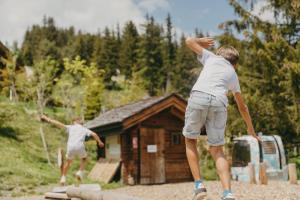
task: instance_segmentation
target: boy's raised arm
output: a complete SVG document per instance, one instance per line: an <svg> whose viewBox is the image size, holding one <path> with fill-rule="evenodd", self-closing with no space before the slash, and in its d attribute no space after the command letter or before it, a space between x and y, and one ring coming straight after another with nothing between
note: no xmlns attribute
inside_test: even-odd
<svg viewBox="0 0 300 200"><path fill-rule="evenodd" d="M252 121L247 105L245 104L243 99L241 93L237 92L233 94L238 107L239 111L247 126L247 130L248 134L254 137L259 141L260 141L260 139L256 134L253 125Z"/></svg>
<svg viewBox="0 0 300 200"><path fill-rule="evenodd" d="M91 136L96 140L99 147L104 147L104 145L100 138L99 137L95 132L91 131Z"/></svg>
<svg viewBox="0 0 300 200"><path fill-rule="evenodd" d="M50 118L45 115L42 115L40 118L45 121L50 123L60 128L66 128L66 125L56 120Z"/></svg>
<svg viewBox="0 0 300 200"><path fill-rule="evenodd" d="M211 38L206 37L200 38L195 38L189 37L186 39L186 43L187 47L188 47L197 54L200 55L202 55L202 52L205 47L205 49L207 48L214 45L214 40Z"/></svg>

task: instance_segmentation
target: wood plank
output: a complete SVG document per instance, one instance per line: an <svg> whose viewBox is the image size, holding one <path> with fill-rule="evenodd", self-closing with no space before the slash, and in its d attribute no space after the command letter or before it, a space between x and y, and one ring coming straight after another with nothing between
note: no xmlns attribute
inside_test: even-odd
<svg viewBox="0 0 300 200"><path fill-rule="evenodd" d="M141 178L140 180L141 184L146 184L163 183L166 181L165 172L164 145L164 137L165 132L164 129L158 128L148 128L142 127L140 131L141 157ZM157 152L152 152L154 153L147 152L147 146L150 145L157 145Z"/></svg>
<svg viewBox="0 0 300 200"><path fill-rule="evenodd" d="M141 149L140 147L141 154L140 152L141 160L140 168L141 172L140 171L141 175L140 182L142 184L149 184L150 182L150 172L149 165L150 160L149 155L147 152L147 141L150 142L152 141L148 141L152 138L149 136L150 138L148 138L147 129L143 128L141 128L140 131L140 143Z"/></svg>
<svg viewBox="0 0 300 200"><path fill-rule="evenodd" d="M105 183L109 183L112 179L116 172L120 166L121 160L107 159L100 158L91 171L88 176L91 180L93 180Z"/></svg>
<svg viewBox="0 0 300 200"><path fill-rule="evenodd" d="M260 163L259 168L259 176L260 184L268 185L266 184L268 184L268 180L267 173L266 174L267 167L266 163Z"/></svg>
<svg viewBox="0 0 300 200"><path fill-rule="evenodd" d="M290 183L291 184L297 184L297 176L296 165L295 163L292 163L288 164L289 177Z"/></svg>
<svg viewBox="0 0 300 200"><path fill-rule="evenodd" d="M45 199L52 199L67 200L71 200L71 198L66 195L68 194L64 193L60 193L48 192L44 194Z"/></svg>
<svg viewBox="0 0 300 200"><path fill-rule="evenodd" d="M75 198L79 198L85 200L103 200L103 195L99 189L100 188L86 187L76 187L72 186L74 187L68 187L66 193L68 197Z"/></svg>
<svg viewBox="0 0 300 200"><path fill-rule="evenodd" d="M143 121L152 116L156 114L169 107L173 106L182 111L183 112L185 112L186 103L181 100L178 100L178 98L174 96L171 96L171 97L167 99L162 102L152 106L152 107L141 112L137 114L136 115L124 120L123 123L123 128L126 129L127 129L142 121Z"/></svg>
<svg viewBox="0 0 300 200"><path fill-rule="evenodd" d="M165 148L164 141L164 136L165 132L164 129L158 129L158 130L154 132L155 138L155 142L157 145L157 152L155 155L155 168L154 166L155 172L155 183L165 183L166 179L165 174L165 159L164 154Z"/></svg>
<svg viewBox="0 0 300 200"><path fill-rule="evenodd" d="M185 116L185 112L180 111L178 108L174 107L172 107L171 110L171 114L172 114L182 120L184 120Z"/></svg>

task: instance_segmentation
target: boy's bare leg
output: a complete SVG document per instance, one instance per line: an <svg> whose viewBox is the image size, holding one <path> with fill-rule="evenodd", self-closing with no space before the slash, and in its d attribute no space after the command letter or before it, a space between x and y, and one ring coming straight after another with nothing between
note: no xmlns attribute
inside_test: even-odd
<svg viewBox="0 0 300 200"><path fill-rule="evenodd" d="M80 167L80 171L83 171L85 167L87 160L87 158L81 158Z"/></svg>
<svg viewBox="0 0 300 200"><path fill-rule="evenodd" d="M60 178L60 183L61 185L65 185L66 183L66 175L69 168L72 162L72 160L68 159L67 160L64 166L63 165L61 180Z"/></svg>
<svg viewBox="0 0 300 200"><path fill-rule="evenodd" d="M189 165L193 176L194 180L200 180L201 178L200 172L199 161L197 147L197 141L198 140L194 139L185 138L186 148L186 153Z"/></svg>
<svg viewBox="0 0 300 200"><path fill-rule="evenodd" d="M227 160L223 151L223 146L211 146L210 145L209 150L216 164L217 171L219 176L224 190L229 190L231 189L230 182L230 178L229 165Z"/></svg>
<svg viewBox="0 0 300 200"><path fill-rule="evenodd" d="M72 160L68 159L67 160L63 168L63 170L62 175L65 176L66 176L67 173L70 166L72 162Z"/></svg>
<svg viewBox="0 0 300 200"><path fill-rule="evenodd" d="M77 179L79 182L79 183L83 180L83 176L84 174L83 173L87 159L86 156L85 158L81 158L79 171L77 171L75 175L76 175Z"/></svg>

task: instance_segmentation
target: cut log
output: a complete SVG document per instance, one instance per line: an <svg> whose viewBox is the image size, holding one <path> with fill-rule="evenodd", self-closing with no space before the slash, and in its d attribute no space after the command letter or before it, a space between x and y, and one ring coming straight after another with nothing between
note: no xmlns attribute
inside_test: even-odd
<svg viewBox="0 0 300 200"><path fill-rule="evenodd" d="M66 192L68 197L73 198L79 198L83 200L103 200L103 193L102 195L101 191L97 191L93 190L85 189L78 187L68 187Z"/></svg>
<svg viewBox="0 0 300 200"><path fill-rule="evenodd" d="M71 198L66 195L68 194L62 193L56 193L52 192L49 192L45 193L45 199L51 199L66 200L71 200Z"/></svg>
<svg viewBox="0 0 300 200"><path fill-rule="evenodd" d="M254 164L250 163L248 163L249 181L250 184L256 184L256 182L255 169Z"/></svg>
<svg viewBox="0 0 300 200"><path fill-rule="evenodd" d="M291 184L297 184L297 177L296 164L294 163L290 163L289 165L288 163L289 178L289 180Z"/></svg>
<svg viewBox="0 0 300 200"><path fill-rule="evenodd" d="M266 163L260 163L259 168L259 176L260 184L267 185L268 183L268 179L266 171L267 168Z"/></svg>

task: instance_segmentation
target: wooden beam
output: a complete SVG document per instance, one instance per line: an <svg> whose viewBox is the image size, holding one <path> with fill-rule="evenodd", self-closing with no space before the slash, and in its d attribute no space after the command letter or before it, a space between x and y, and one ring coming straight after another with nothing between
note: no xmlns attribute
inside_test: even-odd
<svg viewBox="0 0 300 200"><path fill-rule="evenodd" d="M54 199L67 200L71 200L71 199L70 196L69 198L67 194L63 193L56 193L52 192L48 192L44 194L46 200L47 199Z"/></svg>
<svg viewBox="0 0 300 200"><path fill-rule="evenodd" d="M259 176L260 184L267 185L268 183L268 179L266 171L267 168L266 163L260 163L259 168Z"/></svg>
<svg viewBox="0 0 300 200"><path fill-rule="evenodd" d="M172 107L170 113L171 111L171 114L179 118L180 119L184 120L185 116L185 113L181 111L177 108L176 107Z"/></svg>
<svg viewBox="0 0 300 200"><path fill-rule="evenodd" d="M294 163L290 163L289 165L288 163L289 178L290 184L297 184L297 177L296 164Z"/></svg>
<svg viewBox="0 0 300 200"><path fill-rule="evenodd" d="M123 121L123 129L127 129L135 125L140 122L145 120L150 117L172 106L176 107L179 110L183 112L185 111L185 106L183 101L179 101L178 98L179 97L172 96L171 97L155 105L154 105L150 108L146 109L143 111L135 115L128 118Z"/></svg>
<svg viewBox="0 0 300 200"><path fill-rule="evenodd" d="M101 191L95 191L81 188L77 187L69 187L66 192L68 197L74 198L78 198L86 200L103 200L103 193L102 195Z"/></svg>

